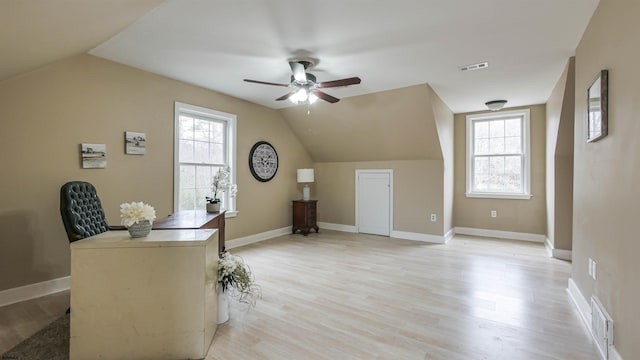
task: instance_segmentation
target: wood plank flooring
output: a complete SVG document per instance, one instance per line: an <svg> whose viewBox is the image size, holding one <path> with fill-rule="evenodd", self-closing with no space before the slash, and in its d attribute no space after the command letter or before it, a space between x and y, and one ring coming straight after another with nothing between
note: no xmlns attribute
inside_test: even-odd
<svg viewBox="0 0 640 360"><path fill-rule="evenodd" d="M245 306L232 300L230 321L219 326L207 359L501 359L565 359L598 360L597 350L565 290L571 269L571 263L549 258L542 244L457 236L446 245L436 245L361 234L353 234L322 230L319 234L285 236L230 251L242 256L251 267L264 294L254 309L246 311ZM63 313L68 305L68 291L44 298L0 308L0 354Z"/></svg>

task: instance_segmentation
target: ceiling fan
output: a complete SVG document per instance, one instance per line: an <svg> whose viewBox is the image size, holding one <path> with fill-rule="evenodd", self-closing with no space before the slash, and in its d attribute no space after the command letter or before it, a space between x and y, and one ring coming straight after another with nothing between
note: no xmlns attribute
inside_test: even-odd
<svg viewBox="0 0 640 360"><path fill-rule="evenodd" d="M346 86L351 85L360 84L361 79L357 77L348 78L324 82L318 82L315 76L306 72L307 68L312 65L312 61L303 60L289 61L292 73L290 84L284 84L260 81L256 80L244 79L245 82L292 88L292 91L276 99L278 101L289 100L296 104L307 101L311 104L319 98L331 103L335 103L341 100L320 90L321 89Z"/></svg>

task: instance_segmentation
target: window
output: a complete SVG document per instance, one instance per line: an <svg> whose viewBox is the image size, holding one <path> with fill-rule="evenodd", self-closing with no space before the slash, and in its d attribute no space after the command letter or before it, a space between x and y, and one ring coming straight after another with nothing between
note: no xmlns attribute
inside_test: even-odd
<svg viewBox="0 0 640 360"><path fill-rule="evenodd" d="M509 111L485 114L467 115L467 197L505 198L514 199L527 199L531 197L530 188L529 120L530 113L529 109Z"/></svg>
<svg viewBox="0 0 640 360"><path fill-rule="evenodd" d="M174 177L174 211L187 210L205 210L206 196L212 196L211 185L214 176L220 168L228 167L231 171L231 182L236 184L236 166L235 162L236 146L236 115L229 114L187 104L175 102ZM235 199L224 193L220 197L222 202L221 207L227 210L227 216L234 216L236 212Z"/></svg>

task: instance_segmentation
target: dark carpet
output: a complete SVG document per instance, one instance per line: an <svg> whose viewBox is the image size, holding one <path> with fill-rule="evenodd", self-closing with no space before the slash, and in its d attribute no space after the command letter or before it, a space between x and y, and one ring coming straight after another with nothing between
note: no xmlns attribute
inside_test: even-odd
<svg viewBox="0 0 640 360"><path fill-rule="evenodd" d="M69 314L65 314L30 337L26 339L4 354L0 356L0 360L65 360L69 359L69 343L70 337Z"/></svg>

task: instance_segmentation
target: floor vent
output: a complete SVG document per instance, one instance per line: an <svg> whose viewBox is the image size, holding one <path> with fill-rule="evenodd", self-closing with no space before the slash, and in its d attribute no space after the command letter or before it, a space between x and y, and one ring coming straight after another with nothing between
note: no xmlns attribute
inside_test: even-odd
<svg viewBox="0 0 640 360"><path fill-rule="evenodd" d="M593 337L601 354L605 360L609 360L609 348L613 343L613 321L597 297L593 296L591 298L592 323L591 325Z"/></svg>

